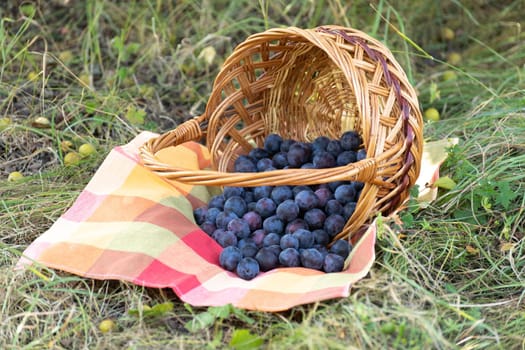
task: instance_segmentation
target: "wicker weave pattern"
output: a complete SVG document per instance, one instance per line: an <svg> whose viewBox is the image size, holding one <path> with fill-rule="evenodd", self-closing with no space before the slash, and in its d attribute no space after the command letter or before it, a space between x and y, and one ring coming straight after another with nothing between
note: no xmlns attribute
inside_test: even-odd
<svg viewBox="0 0 525 350"><path fill-rule="evenodd" d="M141 153L146 166L165 178L194 184L227 186L231 185L240 186L317 184L343 180L354 180L366 182L354 214L337 238L347 237L363 228L364 224L379 211L386 215L395 210L407 197L419 174L422 149L422 119L416 94L403 70L385 46L364 33L354 29L335 26L327 26L313 29L286 28L269 30L251 36L237 47L225 63L216 80L204 114L145 144ZM291 169L251 174L231 172L234 160L241 154L246 153L255 145L262 146L265 136L275 131L285 138L310 141L321 134L336 139L343 131L354 129L362 136L368 158L360 162L332 169ZM158 150L190 140L200 140L204 135L212 156L214 171L188 171L159 163L154 156Z"/></svg>

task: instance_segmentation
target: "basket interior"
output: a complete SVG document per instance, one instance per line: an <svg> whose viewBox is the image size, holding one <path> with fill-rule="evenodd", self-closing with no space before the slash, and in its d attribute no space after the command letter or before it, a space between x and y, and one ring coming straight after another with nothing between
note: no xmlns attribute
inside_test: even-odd
<svg viewBox="0 0 525 350"><path fill-rule="evenodd" d="M216 162L215 167L221 171L231 171L235 160L238 154L247 153L253 146L262 146L265 136L271 133L278 133L283 137L308 142L321 135L336 138L345 130L354 130L360 133L360 120L354 92L343 72L336 65L325 52L310 43L302 41L294 41L292 37L284 43L276 42L259 45L248 52L231 67L229 76L222 89L219 104L211 109L210 123L208 127L207 142ZM208 106L214 105L211 97ZM255 68L263 65L265 69Z"/></svg>

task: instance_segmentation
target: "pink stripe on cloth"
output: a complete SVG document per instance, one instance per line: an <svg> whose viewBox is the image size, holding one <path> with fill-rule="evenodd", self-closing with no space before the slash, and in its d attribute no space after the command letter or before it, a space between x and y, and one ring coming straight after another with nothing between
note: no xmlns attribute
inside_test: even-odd
<svg viewBox="0 0 525 350"><path fill-rule="evenodd" d="M85 190L82 191L72 207L65 212L62 217L68 220L77 222L81 222L87 220L101 205L107 197L107 195L95 194Z"/></svg>

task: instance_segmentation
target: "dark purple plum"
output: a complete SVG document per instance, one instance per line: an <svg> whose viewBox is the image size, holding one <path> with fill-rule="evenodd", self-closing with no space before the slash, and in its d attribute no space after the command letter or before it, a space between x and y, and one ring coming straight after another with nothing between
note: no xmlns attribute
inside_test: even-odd
<svg viewBox="0 0 525 350"><path fill-rule="evenodd" d="M280 152L278 153L277 153L273 156L272 161L273 166L278 169L282 169L287 166L288 166L287 154L284 152Z"/></svg>
<svg viewBox="0 0 525 350"><path fill-rule="evenodd" d="M281 237L279 234L271 232L266 235L263 240L263 247L267 247L273 245L280 244Z"/></svg>
<svg viewBox="0 0 525 350"><path fill-rule="evenodd" d="M331 153L324 151L322 151L318 153L313 157L313 164L314 168L320 169L325 168L331 168L336 166L336 158Z"/></svg>
<svg viewBox="0 0 525 350"><path fill-rule="evenodd" d="M326 147L326 151L330 153L336 158L342 152L342 148L339 140L331 140Z"/></svg>
<svg viewBox="0 0 525 350"><path fill-rule="evenodd" d="M324 229L328 234L331 237L333 237L337 234L341 232L344 227L346 223L345 219L340 215L335 214L327 217L324 224Z"/></svg>
<svg viewBox="0 0 525 350"><path fill-rule="evenodd" d="M313 248L318 250L323 256L323 259L329 252L326 246L324 245L314 244Z"/></svg>
<svg viewBox="0 0 525 350"><path fill-rule="evenodd" d="M313 190L310 186L302 185L297 185L292 188L292 190L294 197L295 198L299 192L304 191L309 191L313 192Z"/></svg>
<svg viewBox="0 0 525 350"><path fill-rule="evenodd" d="M258 248L262 247L264 238L266 236L266 232L262 229L258 229L252 233L252 237L253 241L256 245Z"/></svg>
<svg viewBox="0 0 525 350"><path fill-rule="evenodd" d="M327 272L328 273L336 272L340 272L343 270L344 264L344 259L339 255L331 253L329 253L324 257L323 266L323 271Z"/></svg>
<svg viewBox="0 0 525 350"><path fill-rule="evenodd" d="M217 215L215 224L217 228L226 229L227 226L230 221L239 217L235 213L231 212L222 212Z"/></svg>
<svg viewBox="0 0 525 350"><path fill-rule="evenodd" d="M313 191L300 191L295 197L295 202L302 211L306 211L314 208L318 206L319 204L319 200Z"/></svg>
<svg viewBox="0 0 525 350"><path fill-rule="evenodd" d="M255 211L264 219L275 214L276 207L277 207L275 202L272 199L268 198L262 198L257 201L255 208Z"/></svg>
<svg viewBox="0 0 525 350"><path fill-rule="evenodd" d="M292 190L290 186L277 186L275 187L274 187L271 193L271 199L278 205L286 200L291 199L293 199L293 194Z"/></svg>
<svg viewBox="0 0 525 350"><path fill-rule="evenodd" d="M344 207L343 206L340 202L334 199L330 199L327 203L324 209L325 212L328 216L336 214L338 215L342 215Z"/></svg>
<svg viewBox="0 0 525 350"><path fill-rule="evenodd" d="M340 239L335 241L329 249L330 253L333 253L339 255L344 259L346 259L351 251L352 249L352 245L346 240Z"/></svg>
<svg viewBox="0 0 525 350"><path fill-rule="evenodd" d="M353 184L353 185L356 191L361 191L363 189L364 185L364 183L362 182L356 181L351 183Z"/></svg>
<svg viewBox="0 0 525 350"><path fill-rule="evenodd" d="M367 156L366 151L365 149L361 149L357 151L357 161L359 161L365 159Z"/></svg>
<svg viewBox="0 0 525 350"><path fill-rule="evenodd" d="M296 238L298 240L299 244L299 248L305 249L310 248L313 246L314 242L314 237L311 231L303 229L299 229L292 233L292 236Z"/></svg>
<svg viewBox="0 0 525 350"><path fill-rule="evenodd" d="M256 166L255 159L251 157L243 155L241 155L235 160L234 165L234 171L237 172L257 172L257 168Z"/></svg>
<svg viewBox="0 0 525 350"><path fill-rule="evenodd" d="M277 216L281 219L286 222L290 222L297 218L299 214L299 208L295 202L291 199L287 199L277 206L276 213Z"/></svg>
<svg viewBox="0 0 525 350"><path fill-rule="evenodd" d="M317 151L326 151L326 148L330 140L328 137L324 136L318 136L312 143L312 148L314 152Z"/></svg>
<svg viewBox="0 0 525 350"><path fill-rule="evenodd" d="M258 186L253 189L254 196L254 200L256 201L262 198L269 198L273 189L273 186Z"/></svg>
<svg viewBox="0 0 525 350"><path fill-rule="evenodd" d="M291 146L292 145L298 142L292 139L286 139L282 141L280 149L281 152L288 152Z"/></svg>
<svg viewBox="0 0 525 350"><path fill-rule="evenodd" d="M242 217L247 211L247 206L245 201L242 197L238 196L233 196L229 198L228 198L224 204L224 211L227 212L231 212L235 213L238 217Z"/></svg>
<svg viewBox="0 0 525 350"><path fill-rule="evenodd" d="M284 222L275 215L274 215L264 219L263 224L263 228L267 233L274 232L272 233L282 234L284 231Z"/></svg>
<svg viewBox="0 0 525 350"><path fill-rule="evenodd" d="M220 266L229 271L235 271L239 262L242 258L242 255L240 249L234 246L228 246L222 250L220 254L219 259Z"/></svg>
<svg viewBox="0 0 525 350"><path fill-rule="evenodd" d="M301 266L300 254L298 250L294 248L284 248L279 255L278 259L281 265L285 266L286 267L297 267Z"/></svg>
<svg viewBox="0 0 525 350"><path fill-rule="evenodd" d="M300 168L303 164L307 162L309 158L309 153L307 148L304 143L297 142L290 146L290 149L287 154L287 159L288 163L291 168Z"/></svg>
<svg viewBox="0 0 525 350"><path fill-rule="evenodd" d="M321 252L320 253L317 249L311 248L307 248L309 249L304 249L300 251L300 257L301 263L303 267L309 268L317 270L322 270L323 266L324 258Z"/></svg>
<svg viewBox="0 0 525 350"><path fill-rule="evenodd" d="M319 201L318 206L320 208L324 208L329 200L333 198L333 194L331 190L327 187L321 187L314 191Z"/></svg>
<svg viewBox="0 0 525 350"><path fill-rule="evenodd" d="M216 230L216 226L213 222L205 221L200 226L201 229L209 235L212 235L215 230Z"/></svg>
<svg viewBox="0 0 525 350"><path fill-rule="evenodd" d="M220 245L224 248L230 246L236 246L238 242L237 236L232 232L230 231L224 230L218 231L220 230L216 230L213 234L214 237L219 245Z"/></svg>
<svg viewBox="0 0 525 350"><path fill-rule="evenodd" d="M260 270L258 262L253 258L249 257L243 257L239 262L236 269L236 272L239 277L245 280L250 280L254 278L258 275Z"/></svg>
<svg viewBox="0 0 525 350"><path fill-rule="evenodd" d="M217 195L212 197L209 202L208 204L208 208L217 208L221 210L222 211L224 206L225 198L222 194L221 195Z"/></svg>
<svg viewBox="0 0 525 350"><path fill-rule="evenodd" d="M243 219L248 223L249 227L252 232L262 227L262 219L260 215L257 212L253 211L249 211L243 215Z"/></svg>
<svg viewBox="0 0 525 350"><path fill-rule="evenodd" d="M217 208L208 208L208 210L206 216L205 221L209 221L215 223L216 221L217 216L221 213L221 210Z"/></svg>
<svg viewBox="0 0 525 350"><path fill-rule="evenodd" d="M241 218L237 218L230 221L227 226L227 230L231 231L239 238L237 239L245 238L249 237L251 232L248 222Z"/></svg>
<svg viewBox="0 0 525 350"><path fill-rule="evenodd" d="M277 267L279 263L278 257L272 249L268 247L264 247L259 250L255 256L255 261L256 259L259 264L260 270L263 271L268 271L273 269Z"/></svg>
<svg viewBox="0 0 525 350"><path fill-rule="evenodd" d="M314 237L314 244L317 244L323 246L328 245L326 244L330 243L330 237L327 232L321 229L315 229L317 230L313 230L312 233Z"/></svg>
<svg viewBox="0 0 525 350"><path fill-rule="evenodd" d="M361 143L361 139L358 133L354 131L345 131L340 138L340 144L343 150L350 151L356 151L359 147Z"/></svg>
<svg viewBox="0 0 525 350"><path fill-rule="evenodd" d="M269 153L264 149L260 148L255 148L249 151L248 156L256 160L258 160L269 157Z"/></svg>
<svg viewBox="0 0 525 350"><path fill-rule="evenodd" d="M274 170L275 168L271 159L267 158L263 158L258 161L256 166L258 172L263 172L269 170Z"/></svg>
<svg viewBox="0 0 525 350"><path fill-rule="evenodd" d="M241 248L240 248L242 256L243 257L249 257L254 258L259 249L255 244L256 243L247 243Z"/></svg>
<svg viewBox="0 0 525 350"><path fill-rule="evenodd" d="M248 205L250 203L255 201L254 199L254 195L252 191L250 191L246 190L243 194L242 197Z"/></svg>
<svg viewBox="0 0 525 350"><path fill-rule="evenodd" d="M285 229L285 233L292 233L299 229L309 229L308 224L307 226L306 222L302 219L299 218L292 221L287 224Z"/></svg>
<svg viewBox="0 0 525 350"><path fill-rule="evenodd" d="M322 210L317 208L314 208L309 210L304 213L304 220L308 226L311 230L323 228L325 219L326 219L326 215Z"/></svg>
<svg viewBox="0 0 525 350"><path fill-rule="evenodd" d="M193 214L197 225L201 225L205 220L206 222L207 211L208 213L208 207L206 206L201 206L203 207L199 207L193 210ZM209 220L212 221L213 223L213 220Z"/></svg>
<svg viewBox="0 0 525 350"><path fill-rule="evenodd" d="M344 166L348 164L356 162L357 158L357 155L355 151L342 151L338 156L336 160L336 165L339 166Z"/></svg>
<svg viewBox="0 0 525 350"><path fill-rule="evenodd" d="M279 244L274 244L269 246L265 248L267 248L271 251L278 257L282 249L281 248Z"/></svg>
<svg viewBox="0 0 525 350"><path fill-rule="evenodd" d="M232 197L235 196L243 197L245 190L243 187L237 187L233 186L231 187L224 187L223 194L226 200L227 199Z"/></svg>
<svg viewBox="0 0 525 350"><path fill-rule="evenodd" d="M284 234L280 239L279 246L280 244L281 249L291 248L298 249L299 249L299 240L291 234Z"/></svg>
<svg viewBox="0 0 525 350"><path fill-rule="evenodd" d="M355 211L356 205L358 203L354 202L349 202L345 204L343 210L343 217L348 221Z"/></svg>
<svg viewBox="0 0 525 350"><path fill-rule="evenodd" d="M352 184L345 185L347 184L339 186L335 191L334 194L335 199L339 201L340 203L344 205L349 202L353 202L355 200L355 196L356 192Z"/></svg>
<svg viewBox="0 0 525 350"><path fill-rule="evenodd" d="M344 184L346 184L346 182L340 181L334 181L336 182L332 182L328 183L329 188L332 192L332 193L340 186Z"/></svg>
<svg viewBox="0 0 525 350"><path fill-rule="evenodd" d="M253 201L251 202L247 202L247 212L254 211L255 211L256 203L257 202Z"/></svg>
<svg viewBox="0 0 525 350"><path fill-rule="evenodd" d="M252 237L246 237L248 238L243 238L238 240L237 248L241 249L247 244L255 244L255 243Z"/></svg>
<svg viewBox="0 0 525 350"><path fill-rule="evenodd" d="M264 150L265 150L271 155L272 155L280 151L280 148L283 141L283 139L280 135L276 134L270 134L265 138L264 145Z"/></svg>

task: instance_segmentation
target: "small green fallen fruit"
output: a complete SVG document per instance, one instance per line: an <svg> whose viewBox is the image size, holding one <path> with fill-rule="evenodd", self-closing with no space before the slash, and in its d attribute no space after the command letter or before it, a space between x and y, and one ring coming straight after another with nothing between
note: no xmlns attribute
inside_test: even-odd
<svg viewBox="0 0 525 350"><path fill-rule="evenodd" d="M447 63L449 63L451 65L458 65L462 60L462 58L460 54L456 52L451 52L447 57Z"/></svg>
<svg viewBox="0 0 525 350"><path fill-rule="evenodd" d="M457 74L452 70L448 70L444 72L442 76L443 81L452 81L457 79Z"/></svg>
<svg viewBox="0 0 525 350"><path fill-rule="evenodd" d="M67 152L73 147L73 143L71 141L67 140L62 140L60 144L60 148L62 151L63 152Z"/></svg>
<svg viewBox="0 0 525 350"><path fill-rule="evenodd" d="M438 121L440 120L440 116L439 111L435 108L432 107L425 110L424 114L424 118L427 120L434 121Z"/></svg>
<svg viewBox="0 0 525 350"><path fill-rule="evenodd" d="M42 117L38 117L33 120L32 125L34 127L43 129L51 127L50 126L50 122L48 118L44 117L40 116Z"/></svg>
<svg viewBox="0 0 525 350"><path fill-rule="evenodd" d="M103 333L107 333L115 329L116 327L116 326L115 322L110 319L105 319L99 323L99 330Z"/></svg>
<svg viewBox="0 0 525 350"><path fill-rule="evenodd" d="M395 331L396 333L397 328L396 324L393 322L387 322L381 326L381 332L384 334L393 334Z"/></svg>
<svg viewBox="0 0 525 350"><path fill-rule="evenodd" d="M75 152L68 152L64 157L64 165L66 166L70 166L77 165L80 161L81 158L79 154Z"/></svg>
<svg viewBox="0 0 525 350"><path fill-rule="evenodd" d="M63 63L67 63L71 61L73 59L73 55L72 51L68 50L63 50L65 51L60 52L58 56L59 60L63 62Z"/></svg>
<svg viewBox="0 0 525 350"><path fill-rule="evenodd" d="M24 176L21 172L15 171L13 172L11 172L8 176L8 181L12 182L17 181L23 178Z"/></svg>
<svg viewBox="0 0 525 350"><path fill-rule="evenodd" d="M39 76L40 75L36 72L32 71L28 73L27 78L28 80L33 81L37 80Z"/></svg>
<svg viewBox="0 0 525 350"><path fill-rule="evenodd" d="M2 117L4 118L0 118L0 131L6 129L11 123L11 119L8 117Z"/></svg>
<svg viewBox="0 0 525 350"><path fill-rule="evenodd" d="M450 41L454 39L455 37L455 33L452 29L448 27L444 27L441 31L441 37L445 40Z"/></svg>
<svg viewBox="0 0 525 350"><path fill-rule="evenodd" d="M95 153L96 151L95 147L89 143L83 143L78 149L78 153L83 157L87 157Z"/></svg>

